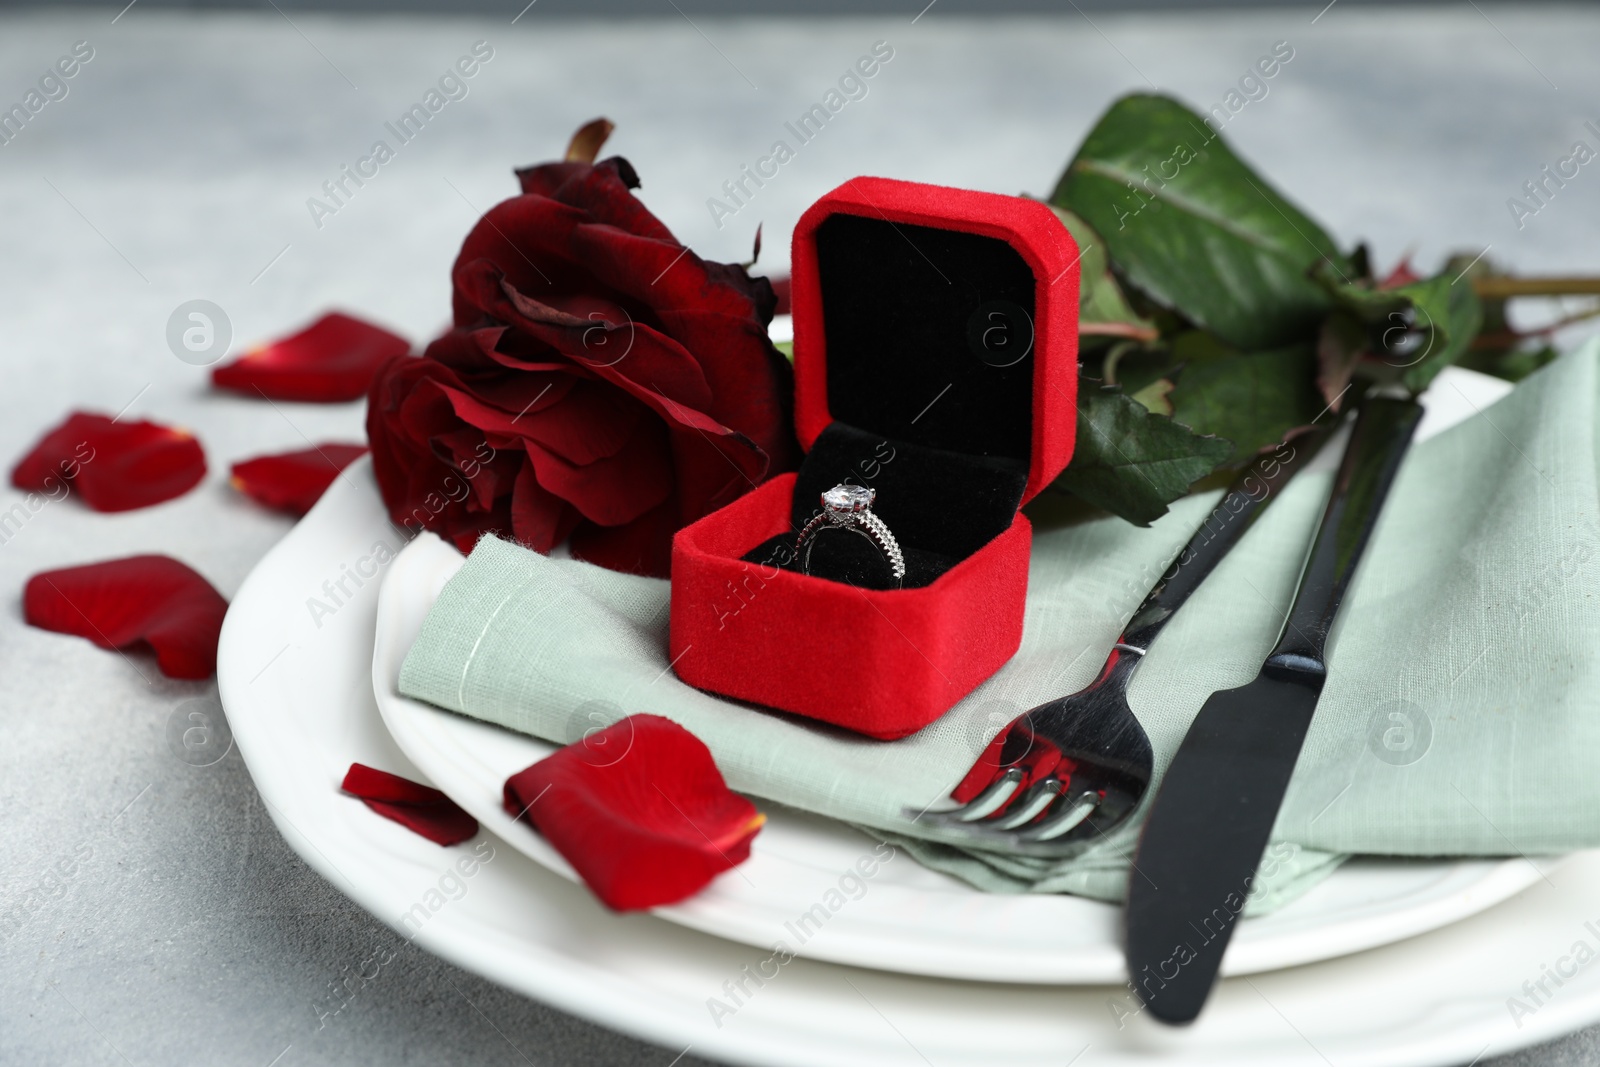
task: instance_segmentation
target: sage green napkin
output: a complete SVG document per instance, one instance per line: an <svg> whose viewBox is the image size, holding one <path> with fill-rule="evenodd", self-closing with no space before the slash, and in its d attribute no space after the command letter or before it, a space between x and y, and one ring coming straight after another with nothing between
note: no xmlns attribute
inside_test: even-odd
<svg viewBox="0 0 1600 1067"><path fill-rule="evenodd" d="M1504 400L1411 450L1344 608L1331 646L1330 677L1277 826L1273 852L1249 909L1258 914L1298 895L1353 853L1411 856L1532 854L1600 844L1600 562L1597 557L1597 400L1600 396L1600 343L1592 343L1529 378ZM1147 530L1110 518L1035 531L1024 645L1009 664L936 723L899 742L878 742L718 698L678 682L667 661L668 583L548 558L494 538L483 539L438 599L404 665L399 687L409 696L545 738L570 742L600 719L648 711L673 718L704 739L734 789L855 824L906 846L923 861L993 891L1071 892L1114 901L1123 897L1138 822L1131 821L1070 862L1028 861L973 852L940 841L937 829L910 817L946 795L1001 726L1026 709L1089 683L1132 608L1216 502L1209 493L1185 499ZM1170 624L1143 663L1130 692L1130 703L1151 737L1159 776L1208 694L1250 681L1275 641L1330 482L1327 474L1296 478ZM816 670L849 671L849 663L817 663Z"/></svg>

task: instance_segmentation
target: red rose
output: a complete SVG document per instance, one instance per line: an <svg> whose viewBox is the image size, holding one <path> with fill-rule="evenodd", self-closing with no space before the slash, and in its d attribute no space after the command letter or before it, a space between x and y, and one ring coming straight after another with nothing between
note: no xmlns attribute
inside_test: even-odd
<svg viewBox="0 0 1600 1067"><path fill-rule="evenodd" d="M775 299L770 284L739 266L706 262L682 245L630 192L640 182L625 159L586 162L598 147L593 124L575 138L567 160L518 171L524 194L493 207L468 236L453 269L454 326L417 358L394 359L379 372L369 393L368 430L377 480L393 521L434 530L465 552L483 532L499 532L541 552L570 536L573 555L616 570L665 576L672 533L792 466L798 454L791 423L792 371L766 337Z"/></svg>

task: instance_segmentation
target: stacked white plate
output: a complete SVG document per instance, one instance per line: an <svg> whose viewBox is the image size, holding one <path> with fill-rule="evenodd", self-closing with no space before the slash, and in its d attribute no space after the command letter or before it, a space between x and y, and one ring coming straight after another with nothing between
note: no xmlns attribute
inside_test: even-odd
<svg viewBox="0 0 1600 1067"><path fill-rule="evenodd" d="M549 753L550 745L400 697L395 688L399 666L431 603L462 557L428 534L407 547L387 520L365 461L347 470L308 517L262 561L232 602L219 649L219 683L233 733L280 831L305 860L377 917L458 965L569 1012L696 1056L747 1064L1092 1065L1155 1062L1249 1064L1463 1064L1600 1022L1600 967L1582 967L1600 948L1600 854L1581 854L1556 865L1513 861L1354 861L1290 907L1241 924L1223 968L1227 975L1197 1025L1173 1031L1146 1019L1124 987L1117 908L1074 897L986 895L899 856L885 861L870 839L832 821L762 804L770 819L746 862L685 903L649 914L615 915L596 902L543 840L501 809L504 778ZM352 761L437 785L481 821L480 840L445 850L369 811L337 788ZM1505 383L1453 369L1440 382L1423 433L1434 432L1499 398ZM324 583L345 580L332 616Z"/></svg>

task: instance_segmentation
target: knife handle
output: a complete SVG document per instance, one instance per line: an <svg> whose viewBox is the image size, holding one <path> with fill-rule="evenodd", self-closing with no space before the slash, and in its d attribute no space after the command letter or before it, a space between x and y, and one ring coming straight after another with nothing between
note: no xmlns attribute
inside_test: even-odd
<svg viewBox="0 0 1600 1067"><path fill-rule="evenodd" d="M1239 475L1130 618L1118 645L1146 652L1166 623L1217 565L1293 475L1320 451L1331 433L1331 428L1313 427L1258 455Z"/></svg>
<svg viewBox="0 0 1600 1067"><path fill-rule="evenodd" d="M1357 417L1320 524L1305 563L1295 599L1278 642L1266 664L1266 670L1326 675L1326 642L1340 604L1371 535L1384 502L1394 482L1424 410L1415 401L1376 397L1365 400Z"/></svg>

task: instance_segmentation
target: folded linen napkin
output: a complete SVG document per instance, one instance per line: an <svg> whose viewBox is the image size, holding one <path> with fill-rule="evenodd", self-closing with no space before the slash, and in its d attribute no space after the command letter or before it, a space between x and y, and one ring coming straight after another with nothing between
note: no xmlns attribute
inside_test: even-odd
<svg viewBox="0 0 1600 1067"><path fill-rule="evenodd" d="M1505 399L1411 450L1345 606L1332 644L1330 674L1249 909L1258 914L1297 896L1352 853L1410 856L1550 854L1600 842L1600 622L1596 434L1600 385L1600 342L1594 342L1529 378ZM921 860L990 890L1061 892L1121 900L1140 822L1131 820L1085 854L1067 861L1022 860L963 849L912 816L947 794L1003 724L1038 703L1089 683L1126 618L1218 499L1205 493L1179 502L1148 530L1108 518L1036 530L1023 646L1003 669L939 720L907 739L883 743L701 693L676 680L667 661L668 584L542 556L492 537L483 540L443 591L404 663L399 688L408 695L547 739L570 742L600 719L647 711L676 719L707 743L733 788L848 821L909 847ZM1309 473L1293 481L1166 629L1136 674L1129 702L1152 739L1158 779L1207 695L1251 680L1277 636L1331 477ZM849 663L818 664L816 669L848 672Z"/></svg>

